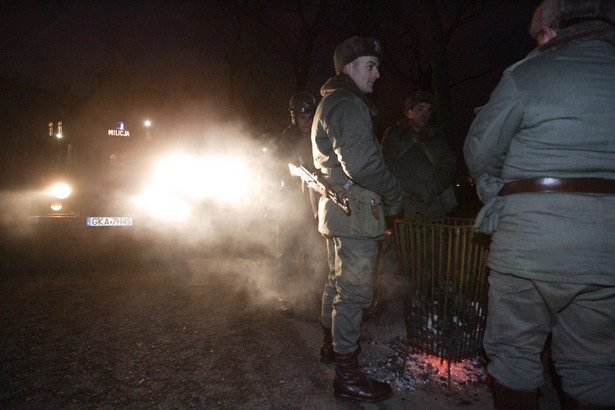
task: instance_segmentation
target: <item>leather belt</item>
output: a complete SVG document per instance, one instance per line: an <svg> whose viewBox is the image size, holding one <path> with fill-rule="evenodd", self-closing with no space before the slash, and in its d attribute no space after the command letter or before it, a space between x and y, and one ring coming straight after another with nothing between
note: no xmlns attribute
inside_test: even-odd
<svg viewBox="0 0 615 410"><path fill-rule="evenodd" d="M615 194L615 180L599 178L537 178L515 181L504 184L498 195L503 196L513 194L531 192L559 192L582 193L592 193Z"/></svg>

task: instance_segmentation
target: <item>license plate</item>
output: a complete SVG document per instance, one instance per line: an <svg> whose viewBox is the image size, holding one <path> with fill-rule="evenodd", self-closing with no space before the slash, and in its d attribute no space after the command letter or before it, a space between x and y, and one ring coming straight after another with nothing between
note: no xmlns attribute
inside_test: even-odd
<svg viewBox="0 0 615 410"><path fill-rule="evenodd" d="M102 226L132 226L133 224L132 217L87 217L87 226L91 226L95 227Z"/></svg>

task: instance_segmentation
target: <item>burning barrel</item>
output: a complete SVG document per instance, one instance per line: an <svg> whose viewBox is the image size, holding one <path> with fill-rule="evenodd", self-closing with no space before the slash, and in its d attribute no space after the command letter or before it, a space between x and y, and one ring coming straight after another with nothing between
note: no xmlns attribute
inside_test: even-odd
<svg viewBox="0 0 615 410"><path fill-rule="evenodd" d="M488 236L472 232L473 220L465 218L446 218L436 221L396 220L394 228L396 249L401 270L409 282L404 302L404 315L409 345L413 351L435 355L448 363L477 355L480 351L485 327L487 312L487 281L486 258L488 250Z"/></svg>

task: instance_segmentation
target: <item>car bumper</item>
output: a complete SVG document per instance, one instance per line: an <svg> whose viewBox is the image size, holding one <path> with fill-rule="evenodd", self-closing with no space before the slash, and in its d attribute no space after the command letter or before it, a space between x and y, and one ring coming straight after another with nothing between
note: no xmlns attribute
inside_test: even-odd
<svg viewBox="0 0 615 410"><path fill-rule="evenodd" d="M64 214L60 215L50 215L34 216L30 216L29 220L30 224L35 225L46 225L57 224L66 225L77 224L83 221L83 218L76 214Z"/></svg>

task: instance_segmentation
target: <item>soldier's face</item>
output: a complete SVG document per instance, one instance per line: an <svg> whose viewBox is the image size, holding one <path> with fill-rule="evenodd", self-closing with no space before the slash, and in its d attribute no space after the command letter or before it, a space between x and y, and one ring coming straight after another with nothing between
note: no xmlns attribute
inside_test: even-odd
<svg viewBox="0 0 615 410"><path fill-rule="evenodd" d="M433 109L431 104L427 103L420 103L417 104L406 112L407 117L409 118L412 125L415 129L419 129L425 126L429 121L431 117Z"/></svg>
<svg viewBox="0 0 615 410"><path fill-rule="evenodd" d="M300 131L303 136L310 136L311 134L311 130L313 119L313 114L303 114L301 113L296 116L296 123Z"/></svg>
<svg viewBox="0 0 615 410"><path fill-rule="evenodd" d="M355 83L362 92L367 94L373 92L374 83L380 76L378 66L379 68L379 58L372 56L361 56L345 66L343 71L352 78Z"/></svg>

